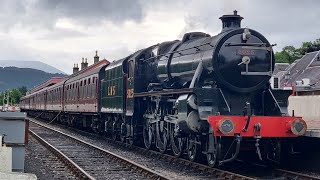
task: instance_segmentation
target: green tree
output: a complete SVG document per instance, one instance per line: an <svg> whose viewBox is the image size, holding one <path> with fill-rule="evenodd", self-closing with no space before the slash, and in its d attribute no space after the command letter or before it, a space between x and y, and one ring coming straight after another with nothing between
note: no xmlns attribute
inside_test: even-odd
<svg viewBox="0 0 320 180"><path fill-rule="evenodd" d="M281 52L276 52L275 54L275 58L277 63L289 63L290 56L289 55L289 54L283 51Z"/></svg>
<svg viewBox="0 0 320 180"><path fill-rule="evenodd" d="M303 55L306 53L312 52L314 48L313 47L313 43L311 42L303 42L301 47L300 48L300 54Z"/></svg>
<svg viewBox="0 0 320 180"><path fill-rule="evenodd" d="M10 96L12 101L9 102L12 102L13 105L15 105L19 104L20 100L20 99L22 96L21 92L17 89L12 89L10 93Z"/></svg>
<svg viewBox="0 0 320 180"><path fill-rule="evenodd" d="M23 87L19 87L18 89L23 97L24 96L25 96L27 91L27 87L25 86L21 86Z"/></svg>
<svg viewBox="0 0 320 180"><path fill-rule="evenodd" d="M307 53L320 50L320 38L312 42L311 41L302 43L301 47L297 48L296 48L293 46L285 46L282 50L281 52L276 52L275 55L276 62L281 63L291 63L298 59L299 59L305 55Z"/></svg>
<svg viewBox="0 0 320 180"><path fill-rule="evenodd" d="M297 59L301 58L302 56L299 50L292 46L286 46L283 48L283 52L286 52L289 56L288 62L291 63L295 61Z"/></svg>
<svg viewBox="0 0 320 180"><path fill-rule="evenodd" d="M1 93L0 94L0 104L2 107L3 101L5 104L9 103L7 104L14 105L18 105L20 103L20 99L23 95L24 97L23 93L26 93L26 88L24 87L20 87L22 88L15 88L5 91ZM5 102L3 100L5 96ZM7 101L8 99L9 96L9 101Z"/></svg>

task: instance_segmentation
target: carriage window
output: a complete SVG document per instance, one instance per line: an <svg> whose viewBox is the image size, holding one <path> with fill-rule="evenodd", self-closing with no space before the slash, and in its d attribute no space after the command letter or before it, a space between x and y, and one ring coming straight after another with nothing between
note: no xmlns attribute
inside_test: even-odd
<svg viewBox="0 0 320 180"><path fill-rule="evenodd" d="M86 86L86 80L84 80L84 86Z"/></svg>
<svg viewBox="0 0 320 180"><path fill-rule="evenodd" d="M92 78L92 82L94 85L95 81L95 77Z"/></svg>
<svg viewBox="0 0 320 180"><path fill-rule="evenodd" d="M128 68L128 78L132 78L134 74L134 65L133 61L129 61L128 64L129 65Z"/></svg>
<svg viewBox="0 0 320 180"><path fill-rule="evenodd" d="M91 78L88 78L88 84L90 84L90 82Z"/></svg>
<svg viewBox="0 0 320 180"><path fill-rule="evenodd" d="M91 90L92 86L89 86L87 92L87 96L88 98L91 97Z"/></svg>

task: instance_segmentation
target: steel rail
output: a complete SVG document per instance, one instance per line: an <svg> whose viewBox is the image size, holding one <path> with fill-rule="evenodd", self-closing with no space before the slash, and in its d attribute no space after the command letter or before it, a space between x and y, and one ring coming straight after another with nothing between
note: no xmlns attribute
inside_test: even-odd
<svg viewBox="0 0 320 180"><path fill-rule="evenodd" d="M29 119L31 122L37 125L42 127L60 134L73 140L80 143L90 147L93 148L98 151L102 154L112 159L115 159L120 163L145 176L149 179L164 180L169 180L169 178L147 167L145 167L141 165L130 160L120 156L114 153L99 147L90 143L84 141L78 138L60 131L49 127L42 124Z"/></svg>
<svg viewBox="0 0 320 180"><path fill-rule="evenodd" d="M285 177L289 179L291 179L298 180L296 179L303 180L320 180L320 177L317 177L301 173L291 171L282 169L275 169L276 174L280 175L281 177Z"/></svg>
<svg viewBox="0 0 320 180"><path fill-rule="evenodd" d="M42 138L37 134L31 130L29 128L29 133L39 142L45 147L58 157L71 171L72 173L73 174L81 179L86 179L95 180L95 178L94 178L86 172L73 161L59 150L49 143Z"/></svg>

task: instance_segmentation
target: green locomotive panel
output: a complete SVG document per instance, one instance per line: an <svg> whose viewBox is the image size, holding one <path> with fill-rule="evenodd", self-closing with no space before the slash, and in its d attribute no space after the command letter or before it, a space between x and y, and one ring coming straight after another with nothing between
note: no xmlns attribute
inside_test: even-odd
<svg viewBox="0 0 320 180"><path fill-rule="evenodd" d="M122 70L123 68L122 63L117 63L119 64L111 64L111 67L107 67L106 70L106 74L104 79L102 82L102 96L101 101L102 99L102 105L101 112L116 113L122 113L124 112L125 102L125 86L124 75Z"/></svg>

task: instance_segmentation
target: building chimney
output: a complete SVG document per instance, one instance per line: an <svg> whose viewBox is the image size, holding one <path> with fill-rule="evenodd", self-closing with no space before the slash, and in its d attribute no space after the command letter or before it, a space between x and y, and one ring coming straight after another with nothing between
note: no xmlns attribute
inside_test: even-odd
<svg viewBox="0 0 320 180"><path fill-rule="evenodd" d="M79 70L78 64L74 64L73 70L73 74L78 72Z"/></svg>
<svg viewBox="0 0 320 180"><path fill-rule="evenodd" d="M233 15L224 15L218 19L221 19L222 23L223 27L222 25L222 29L221 33L222 32L233 29L241 28L241 20L244 18L239 15L238 15L236 10L235 10Z"/></svg>
<svg viewBox="0 0 320 180"><path fill-rule="evenodd" d="M84 67L85 68L89 67L88 66L87 58L85 58Z"/></svg>
<svg viewBox="0 0 320 180"><path fill-rule="evenodd" d="M94 57L94 64L98 62L99 62L99 60L98 51L94 51L96 52L96 55Z"/></svg>
<svg viewBox="0 0 320 180"><path fill-rule="evenodd" d="M85 69L85 65L84 58L82 58L81 66L81 70Z"/></svg>

